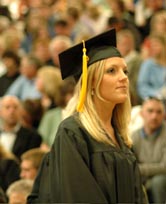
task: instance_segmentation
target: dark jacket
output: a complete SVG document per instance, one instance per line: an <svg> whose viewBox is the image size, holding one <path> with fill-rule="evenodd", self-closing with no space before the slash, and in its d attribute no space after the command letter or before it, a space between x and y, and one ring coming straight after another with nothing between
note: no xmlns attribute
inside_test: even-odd
<svg viewBox="0 0 166 204"><path fill-rule="evenodd" d="M42 139L41 137L36 130L23 127L22 125L17 132L17 136L13 147L12 151L17 157L18 158L20 159L20 156L26 151L33 148L39 147L42 141Z"/></svg>
<svg viewBox="0 0 166 204"><path fill-rule="evenodd" d="M4 96L4 94L5 94L7 90L10 86L17 78L19 75L19 73L16 73L15 75L11 77L7 76L7 74L2 75L0 78L0 88L1 86L0 91L0 97Z"/></svg>
<svg viewBox="0 0 166 204"><path fill-rule="evenodd" d="M5 192L6 190L10 184L19 179L20 178L19 173L20 175L20 167L18 162L13 159L2 159L1 157L0 162L0 185Z"/></svg>

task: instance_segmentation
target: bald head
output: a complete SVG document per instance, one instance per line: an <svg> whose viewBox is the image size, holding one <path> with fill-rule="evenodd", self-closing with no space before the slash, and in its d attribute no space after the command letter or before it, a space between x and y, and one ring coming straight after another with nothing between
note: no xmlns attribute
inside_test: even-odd
<svg viewBox="0 0 166 204"><path fill-rule="evenodd" d="M8 95L3 97L2 97L0 101L0 116L5 125L13 126L17 124L19 120L20 116L20 103L19 99L15 96L12 96Z"/></svg>

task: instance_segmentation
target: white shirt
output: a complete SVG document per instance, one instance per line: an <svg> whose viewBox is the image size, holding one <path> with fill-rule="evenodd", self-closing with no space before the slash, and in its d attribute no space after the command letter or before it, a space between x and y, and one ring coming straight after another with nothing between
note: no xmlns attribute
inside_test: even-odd
<svg viewBox="0 0 166 204"><path fill-rule="evenodd" d="M10 151L11 152L12 152L13 146L16 139L16 133L12 132L2 132L0 136L0 142L6 150Z"/></svg>
<svg viewBox="0 0 166 204"><path fill-rule="evenodd" d="M13 148L17 135L17 131L18 131L20 127L20 123L19 125L18 123L12 131L6 131L2 129L4 128L1 128L0 135L0 144L2 144L5 149L11 152L12 152Z"/></svg>

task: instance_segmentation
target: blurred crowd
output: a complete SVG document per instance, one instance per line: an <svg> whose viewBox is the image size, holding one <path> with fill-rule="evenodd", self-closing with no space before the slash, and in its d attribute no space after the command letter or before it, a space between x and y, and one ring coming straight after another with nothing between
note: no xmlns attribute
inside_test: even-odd
<svg viewBox="0 0 166 204"><path fill-rule="evenodd" d="M1 189L0 194L0 202L12 204L16 203L25 204L27 196L32 188L34 179L43 157L50 148L53 142L59 124L65 116L65 107L73 94L75 86L75 82L71 77L62 81L59 66L58 54L63 51L80 42L112 28L116 28L117 34L117 47L125 59L129 69L130 91L132 110L130 129L130 133L134 139L136 130L143 127L147 118L143 117L141 112L143 104L151 97L162 100L165 107L166 95L166 0L71 0L1 0L0 3L0 185ZM166 167L166 161L157 156L151 161L147 160L143 161L141 156L140 162L151 163L162 163ZM151 174L145 174L146 179L151 177L160 173L166 175L166 170L155 171ZM161 123L156 127L152 128L155 132L165 120L166 114L160 116ZM166 130L164 130L165 139L162 143L163 153L166 149ZM157 113L165 112L161 107L152 111ZM138 156L144 150L136 148ZM148 194L149 198L154 201L152 196ZM166 194L166 185L163 192Z"/></svg>

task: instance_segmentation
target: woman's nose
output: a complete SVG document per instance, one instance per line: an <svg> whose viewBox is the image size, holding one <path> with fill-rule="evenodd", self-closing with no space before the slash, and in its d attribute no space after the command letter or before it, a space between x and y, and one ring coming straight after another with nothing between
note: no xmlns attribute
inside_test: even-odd
<svg viewBox="0 0 166 204"><path fill-rule="evenodd" d="M128 75L127 77L126 73L123 72L125 71L121 71L120 74L120 78L119 76L120 80L127 80L128 79Z"/></svg>

